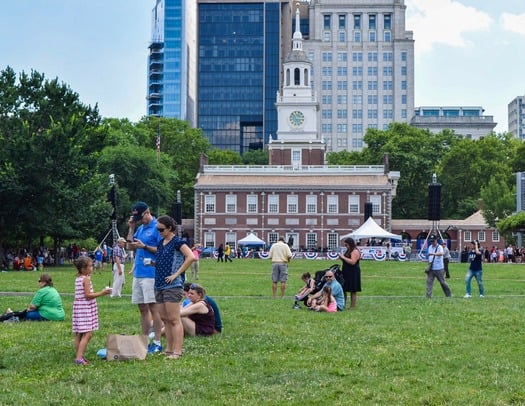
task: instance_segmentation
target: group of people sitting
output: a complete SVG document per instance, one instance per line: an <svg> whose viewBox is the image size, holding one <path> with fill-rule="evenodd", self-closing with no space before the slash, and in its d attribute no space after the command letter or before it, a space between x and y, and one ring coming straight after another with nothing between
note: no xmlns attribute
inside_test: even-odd
<svg viewBox="0 0 525 406"><path fill-rule="evenodd" d="M344 310L345 300L343 289L341 285L336 279L333 270L329 269L324 274L322 278L323 285L320 289L316 289L316 283L309 272L304 272L301 278L305 284L295 296L294 309L301 309L299 302L303 302L308 309L315 311L332 313Z"/></svg>
<svg viewBox="0 0 525 406"><path fill-rule="evenodd" d="M222 321L219 309L217 304L211 297L207 296L204 288L198 284L190 283L185 283L184 288L184 292L185 298L182 304L181 316L185 335L190 336L211 335L222 331ZM43 321L61 321L65 319L65 313L60 295L54 286L50 274L41 274L38 280L39 287L32 299L31 303L27 308L20 311L14 311L9 308L3 315L0 315L0 321L22 321L26 320Z"/></svg>

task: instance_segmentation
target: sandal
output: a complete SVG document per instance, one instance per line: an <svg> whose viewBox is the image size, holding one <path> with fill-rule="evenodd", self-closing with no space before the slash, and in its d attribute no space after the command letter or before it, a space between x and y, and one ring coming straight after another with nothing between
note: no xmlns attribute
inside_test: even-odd
<svg viewBox="0 0 525 406"><path fill-rule="evenodd" d="M172 353L166 353L165 359L178 359L182 357L182 353L170 352Z"/></svg>
<svg viewBox="0 0 525 406"><path fill-rule="evenodd" d="M74 361L76 365L88 365L88 363L83 359L77 359Z"/></svg>

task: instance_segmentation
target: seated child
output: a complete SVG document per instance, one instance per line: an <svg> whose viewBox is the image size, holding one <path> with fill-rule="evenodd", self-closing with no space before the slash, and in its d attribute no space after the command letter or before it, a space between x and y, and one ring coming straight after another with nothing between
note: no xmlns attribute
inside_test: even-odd
<svg viewBox="0 0 525 406"><path fill-rule="evenodd" d="M317 300L317 304L311 307L313 310L321 312L337 312L337 302L332 294L332 290L330 286L324 286L321 297Z"/></svg>
<svg viewBox="0 0 525 406"><path fill-rule="evenodd" d="M305 305L308 298L308 296L315 286L315 282L312 278L309 272L304 272L301 278L305 284L299 291L295 296L295 302L293 308L295 309L299 309L301 308L298 302L303 301Z"/></svg>

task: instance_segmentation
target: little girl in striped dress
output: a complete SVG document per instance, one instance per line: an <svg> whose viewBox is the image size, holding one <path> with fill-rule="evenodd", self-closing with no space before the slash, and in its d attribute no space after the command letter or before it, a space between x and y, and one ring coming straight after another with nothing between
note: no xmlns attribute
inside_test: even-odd
<svg viewBox="0 0 525 406"><path fill-rule="evenodd" d="M81 256L73 262L78 272L75 281L75 297L73 305L72 324L72 329L75 334L74 344L76 353L75 363L78 365L87 365L88 362L84 356L85 351L92 336L92 332L98 329L98 311L96 298L101 296L110 294L113 289L107 288L99 292L93 292L93 289L90 276L93 270L93 262L91 258L85 256Z"/></svg>

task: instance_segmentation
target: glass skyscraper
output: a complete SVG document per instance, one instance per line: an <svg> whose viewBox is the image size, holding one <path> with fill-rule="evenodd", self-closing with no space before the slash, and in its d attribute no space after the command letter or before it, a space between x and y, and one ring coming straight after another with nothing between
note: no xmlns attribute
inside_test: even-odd
<svg viewBox="0 0 525 406"><path fill-rule="evenodd" d="M220 3L201 0L198 5L198 32L199 44L198 67L198 126L215 147L232 150L242 153L249 149L262 147L277 130L277 116L275 107L276 93L279 88L279 81L281 65L280 50L281 4L277 1L233 3Z"/></svg>
<svg viewBox="0 0 525 406"><path fill-rule="evenodd" d="M194 111L195 99L194 80L195 72L190 69L191 64L195 65L195 56L196 50L189 45L195 42L195 0L157 0L152 12L152 37L149 49L148 67L147 110L148 115L157 115L172 118L194 121Z"/></svg>

